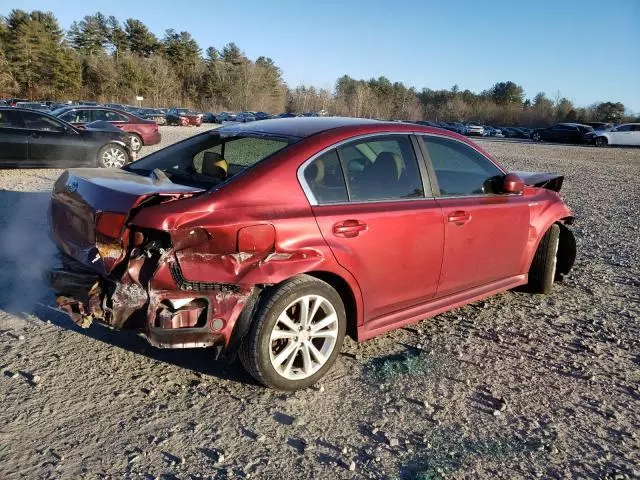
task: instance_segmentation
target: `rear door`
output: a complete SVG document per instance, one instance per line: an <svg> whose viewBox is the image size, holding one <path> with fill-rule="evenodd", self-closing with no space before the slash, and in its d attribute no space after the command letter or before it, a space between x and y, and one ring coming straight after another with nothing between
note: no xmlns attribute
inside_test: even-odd
<svg viewBox="0 0 640 480"><path fill-rule="evenodd" d="M29 132L23 128L21 120L17 111L7 110L0 110L0 167L19 166L24 165L27 160L28 152L28 142Z"/></svg>
<svg viewBox="0 0 640 480"><path fill-rule="evenodd" d="M454 139L431 135L421 135L420 140L428 166L432 169L438 203L443 210L445 226L445 244L442 269L437 293L438 297L459 293L472 288L517 275L522 274L524 253L529 231L529 208L527 200L521 195L500 194L499 190L504 174L494 163L480 152L467 144Z"/></svg>
<svg viewBox="0 0 640 480"><path fill-rule="evenodd" d="M632 127L631 141L628 145L636 146L640 146L640 124L633 124Z"/></svg>
<svg viewBox="0 0 640 480"><path fill-rule="evenodd" d="M323 236L341 266L348 270L357 280L363 295L365 319L370 320L429 300L435 295L441 266L444 237L444 223L441 209L423 182L426 171L417 161L415 140L408 134L368 136L341 144L308 161L301 171L300 180L310 200L314 214Z"/></svg>
<svg viewBox="0 0 640 480"><path fill-rule="evenodd" d="M28 143L28 164L32 166L44 166L54 168L61 168L86 164L87 148L81 135L71 129L54 117L47 115L24 111L21 112L24 125L29 132Z"/></svg>

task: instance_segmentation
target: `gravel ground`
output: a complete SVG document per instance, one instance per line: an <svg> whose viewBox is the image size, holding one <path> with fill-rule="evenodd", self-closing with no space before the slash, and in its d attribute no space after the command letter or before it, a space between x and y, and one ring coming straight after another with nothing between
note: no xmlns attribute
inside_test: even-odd
<svg viewBox="0 0 640 480"><path fill-rule="evenodd" d="M151 348L139 336L95 326L82 331L51 307L53 298L40 283L40 269L51 263L52 248L46 236L45 213L48 193L59 170L0 171L0 400L0 478L273 478L344 479L353 478L426 479L449 478L640 478L640 288L639 227L640 149L602 149L505 141L480 140L507 168L566 173L563 195L576 214L575 230L579 251L574 273L546 297L511 291L360 344L348 340L335 367L317 387L289 395L258 387L234 361L213 361L211 351L162 351ZM162 127L164 144L208 128Z"/></svg>

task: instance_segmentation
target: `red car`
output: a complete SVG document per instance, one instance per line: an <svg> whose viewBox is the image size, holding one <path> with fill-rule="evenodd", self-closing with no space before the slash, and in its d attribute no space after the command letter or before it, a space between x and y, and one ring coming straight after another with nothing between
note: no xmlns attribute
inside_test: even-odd
<svg viewBox="0 0 640 480"><path fill-rule="evenodd" d="M173 108L168 110L166 114L166 121L167 125L184 126L200 126L202 123L202 119L203 115L200 113L191 111L185 108Z"/></svg>
<svg viewBox="0 0 640 480"><path fill-rule="evenodd" d="M50 272L50 283L58 294L57 303L78 325L87 326L93 319L115 328L138 328L154 346L172 348L217 346L217 352L238 350L244 366L260 383L287 391L311 385L326 373L339 353L345 333L360 341L524 284L535 292L549 292L555 280L570 272L577 248L570 229L573 215L558 193L564 177L540 173L507 173L491 156L461 135L431 127L357 119L311 117L229 125L184 140L115 171L71 168L56 181L51 200L51 235L62 252L63 266Z"/></svg>
<svg viewBox="0 0 640 480"><path fill-rule="evenodd" d="M161 141L161 136L156 121L146 120L124 111L98 106L86 106L80 105L76 106L63 107L53 111L51 114L77 127L81 128L85 124L100 120L109 122L122 130L131 134L131 147L134 152L138 152L143 145L155 145Z"/></svg>

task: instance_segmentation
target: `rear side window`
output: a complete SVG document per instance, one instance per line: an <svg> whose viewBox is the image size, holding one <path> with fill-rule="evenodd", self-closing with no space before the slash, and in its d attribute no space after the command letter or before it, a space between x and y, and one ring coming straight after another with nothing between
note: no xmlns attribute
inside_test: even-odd
<svg viewBox="0 0 640 480"><path fill-rule="evenodd" d="M633 125L622 125L618 127L617 127L616 131L621 132L625 132L632 131L633 129Z"/></svg>
<svg viewBox="0 0 640 480"><path fill-rule="evenodd" d="M349 201L344 177L338 156L334 149L320 156L305 168L304 175L306 181L314 196L319 204L340 203Z"/></svg>
<svg viewBox="0 0 640 480"><path fill-rule="evenodd" d="M466 196L498 193L498 179L503 176L503 172L476 150L458 141L439 137L427 137L423 136L422 139L435 173L441 196Z"/></svg>
<svg viewBox="0 0 640 480"><path fill-rule="evenodd" d="M67 113L66 113L60 117L63 120L70 123L87 123L91 122L91 110L73 110Z"/></svg>
<svg viewBox="0 0 640 480"><path fill-rule="evenodd" d="M399 135L391 135L357 141L338 147L337 152L346 176L347 187L351 202L391 200L399 200L424 197L424 191L417 161L409 136Z"/></svg>
<svg viewBox="0 0 640 480"><path fill-rule="evenodd" d="M4 110L0 110L0 128L8 128L19 127L12 112Z"/></svg>

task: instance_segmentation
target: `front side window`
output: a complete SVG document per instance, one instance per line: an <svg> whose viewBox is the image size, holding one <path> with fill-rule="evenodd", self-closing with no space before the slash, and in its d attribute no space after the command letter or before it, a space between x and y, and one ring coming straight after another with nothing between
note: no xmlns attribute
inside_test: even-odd
<svg viewBox="0 0 640 480"><path fill-rule="evenodd" d="M60 118L65 121L71 123L78 123L82 124L91 122L91 110L72 110L61 116Z"/></svg>
<svg viewBox="0 0 640 480"><path fill-rule="evenodd" d="M304 175L306 182L313 194L319 204L340 203L348 201L348 196L344 176L336 150L335 149L321 155L307 166L304 171Z"/></svg>
<svg viewBox="0 0 640 480"><path fill-rule="evenodd" d="M48 116L30 112L22 112L23 120L27 129L42 131L63 132L66 130L63 124L60 123L56 120Z"/></svg>
<svg viewBox="0 0 640 480"><path fill-rule="evenodd" d="M388 135L355 141L337 148L339 158L346 176L346 182L351 202L391 200L399 200L424 197L424 191L417 161L410 138L404 135Z"/></svg>
<svg viewBox="0 0 640 480"><path fill-rule="evenodd" d="M632 131L633 127L632 125L622 125L618 127L617 127L616 131L621 132L625 132Z"/></svg>
<svg viewBox="0 0 640 480"><path fill-rule="evenodd" d="M447 138L422 136L427 155L434 169L441 196L463 196L499 193L499 180L504 175L501 170L480 153L471 147L461 142Z"/></svg>

